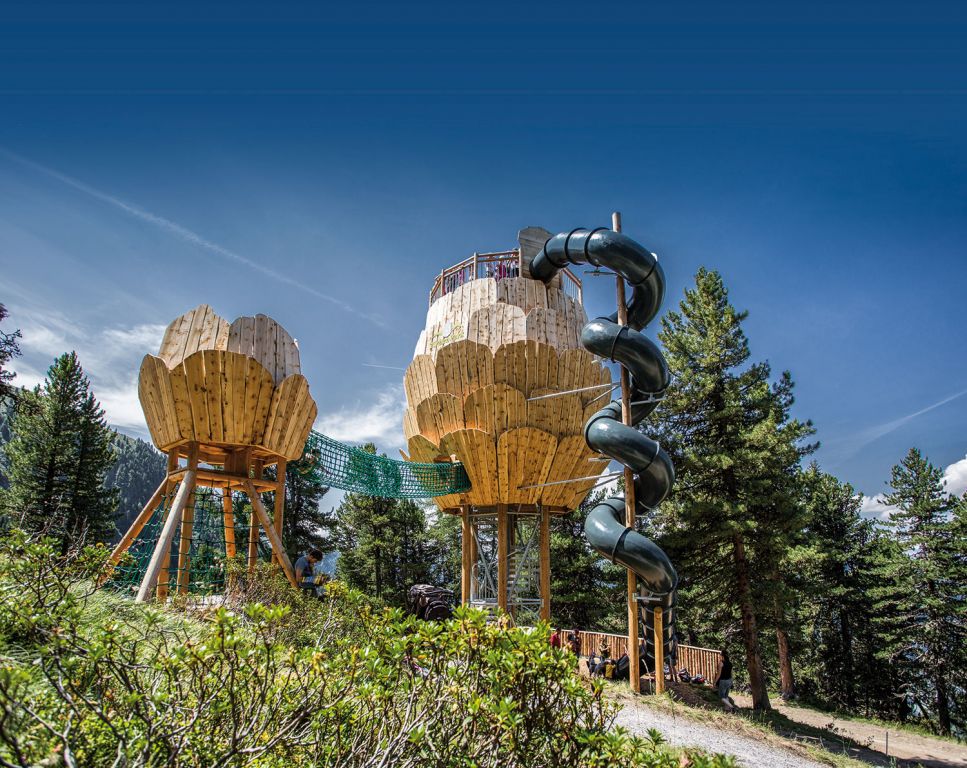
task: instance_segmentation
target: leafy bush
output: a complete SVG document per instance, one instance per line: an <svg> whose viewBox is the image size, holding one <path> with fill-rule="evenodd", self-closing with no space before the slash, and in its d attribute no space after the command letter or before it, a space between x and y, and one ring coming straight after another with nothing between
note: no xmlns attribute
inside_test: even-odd
<svg viewBox="0 0 967 768"><path fill-rule="evenodd" d="M574 673L572 657L548 646L546 632L507 631L488 624L483 613L462 609L446 624L422 623L397 611L380 611L365 597L336 582L322 604L291 591L265 589L270 604L240 604L247 594L243 584L223 606L198 616L148 609L91 587L107 555L101 547L59 558L50 544L16 534L0 546L0 762L7 766L63 764L70 766L437 766L728 766L727 760L699 755L680 755L611 727L611 713L598 687L589 688Z"/></svg>

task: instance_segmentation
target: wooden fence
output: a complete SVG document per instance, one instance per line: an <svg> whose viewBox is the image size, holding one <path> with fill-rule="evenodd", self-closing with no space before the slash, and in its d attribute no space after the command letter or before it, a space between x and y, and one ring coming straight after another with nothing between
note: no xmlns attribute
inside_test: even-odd
<svg viewBox="0 0 967 768"><path fill-rule="evenodd" d="M716 650L679 644L676 669L686 668L691 675L701 673L711 684L717 676L720 660L720 652ZM626 653L628 639L626 635L579 631L578 635L581 643L581 656L587 656L599 654L602 643L606 644L612 658L617 658ZM566 638L570 630L562 629L561 634Z"/></svg>

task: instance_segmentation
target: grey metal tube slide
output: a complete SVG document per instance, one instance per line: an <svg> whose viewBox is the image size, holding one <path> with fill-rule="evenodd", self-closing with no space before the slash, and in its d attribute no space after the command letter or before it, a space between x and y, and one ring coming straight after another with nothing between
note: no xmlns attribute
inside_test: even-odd
<svg viewBox="0 0 967 768"><path fill-rule="evenodd" d="M617 313L592 320L582 330L581 343L589 352L622 364L631 374L632 425L637 425L654 410L671 381L667 364L659 348L640 332L656 315L664 298L665 278L656 256L628 236L606 229L577 229L550 238L530 266L532 276L547 283L567 264L588 264L613 270L633 287L628 306L628 326L618 325ZM668 557L654 542L624 524L625 497L617 495L595 506L585 519L585 532L591 545L603 555L633 571L640 579L642 591L652 605L673 609L678 576ZM657 442L622 422L621 403L617 399L591 416L583 428L588 446L630 468L635 476L635 500L642 513L658 505L667 495L676 479L672 462ZM665 632L666 651L671 649L674 633L671 614ZM649 625L650 611L645 611L645 624ZM645 648L653 641L645 637Z"/></svg>

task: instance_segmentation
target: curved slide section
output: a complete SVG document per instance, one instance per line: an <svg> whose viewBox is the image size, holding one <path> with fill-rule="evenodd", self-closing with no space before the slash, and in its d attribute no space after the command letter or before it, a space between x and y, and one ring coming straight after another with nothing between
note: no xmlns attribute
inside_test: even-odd
<svg viewBox="0 0 967 768"><path fill-rule="evenodd" d="M665 277L656 257L632 239L608 229L578 229L552 237L529 266L532 276L547 283L566 265L587 263L614 271L633 287L628 306L628 326L618 325L617 313L590 321L582 331L582 345L594 354L621 363L631 374L632 425L637 425L656 408L671 380L661 349L640 332L656 315L664 297ZM654 542L625 525L625 499L619 494L595 506L585 520L585 531L591 545L603 555L633 571L639 577L642 596L650 598L644 605L646 657L653 662L653 611L648 609L659 605L670 610L664 632L666 653L672 652L675 594L678 576L668 557ZM636 505L643 514L667 497L675 478L673 463L657 442L622 422L621 401L614 401L591 416L585 426L585 438L590 448L614 459L633 471Z"/></svg>

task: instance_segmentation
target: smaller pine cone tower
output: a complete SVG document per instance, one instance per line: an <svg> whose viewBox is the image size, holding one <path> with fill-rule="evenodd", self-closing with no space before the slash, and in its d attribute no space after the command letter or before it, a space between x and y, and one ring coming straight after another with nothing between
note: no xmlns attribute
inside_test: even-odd
<svg viewBox="0 0 967 768"><path fill-rule="evenodd" d="M477 254L441 271L432 287L426 324L404 378L407 406L403 422L410 461L462 461L473 486L467 493L436 498L442 512L461 515L463 522L463 602L490 609L502 609L520 624L550 617L549 515L567 512L577 506L607 466L586 446L582 428L589 414L607 404L611 385L611 372L580 346L580 333L586 321L580 280L566 268L549 286L531 278L528 265L552 233L534 226L521 231L517 250Z"/></svg>
<svg viewBox="0 0 967 768"><path fill-rule="evenodd" d="M264 533L275 561L294 585L294 573L281 541L286 463L300 457L318 411L301 370L299 347L286 330L266 314L239 318L229 323L204 304L175 319L166 330L158 355L145 355L139 374L139 397L154 445L167 455L167 476L111 555L107 577L152 517L161 516L160 530L138 590L137 600L164 599L172 592L187 594L191 582L196 488L216 489L220 500L226 558L230 558L247 545L248 569L254 570L261 538ZM244 530L246 541L238 542L231 493L245 493L252 506L252 518ZM261 493L274 492L274 513L270 513L262 502ZM266 477L265 469L275 467L275 477Z"/></svg>

